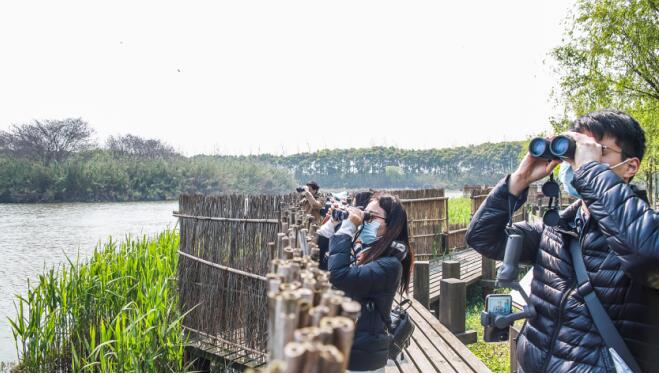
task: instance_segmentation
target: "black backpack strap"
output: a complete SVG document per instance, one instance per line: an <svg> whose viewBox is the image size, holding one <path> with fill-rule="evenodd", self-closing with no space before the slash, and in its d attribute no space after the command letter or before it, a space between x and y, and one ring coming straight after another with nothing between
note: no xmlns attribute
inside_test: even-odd
<svg viewBox="0 0 659 375"><path fill-rule="evenodd" d="M595 293L590 281L583 258L581 247L577 239L570 238L569 245L572 260L576 275L578 286L577 290L584 299L595 325L607 346L614 349L631 370L635 372L641 372L640 368L608 314Z"/></svg>
<svg viewBox="0 0 659 375"><path fill-rule="evenodd" d="M372 303L374 307L384 324L386 332L392 334L393 334L391 326L391 319L387 319L385 315L374 300L370 300L370 303Z"/></svg>

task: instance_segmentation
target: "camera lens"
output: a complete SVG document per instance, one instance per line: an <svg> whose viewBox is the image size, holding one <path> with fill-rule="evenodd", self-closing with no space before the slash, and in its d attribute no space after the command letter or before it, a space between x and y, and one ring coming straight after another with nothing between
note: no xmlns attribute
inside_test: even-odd
<svg viewBox="0 0 659 375"><path fill-rule="evenodd" d="M533 139L532 139L529 145L529 150L530 154L534 157L541 157L546 154L549 143L546 139L542 138L535 138Z"/></svg>
<svg viewBox="0 0 659 375"><path fill-rule="evenodd" d="M340 210L336 210L332 212L333 219L336 221L342 221L347 219L349 215L350 214L346 211Z"/></svg>
<svg viewBox="0 0 659 375"><path fill-rule="evenodd" d="M570 144L571 140L564 136L558 136L551 142L551 151L554 155L562 157L567 155L570 148Z"/></svg>

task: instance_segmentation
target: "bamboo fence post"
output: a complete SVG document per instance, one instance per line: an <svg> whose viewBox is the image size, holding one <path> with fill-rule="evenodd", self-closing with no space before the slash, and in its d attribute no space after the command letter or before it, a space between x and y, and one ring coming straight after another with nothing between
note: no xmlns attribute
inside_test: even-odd
<svg viewBox="0 0 659 375"><path fill-rule="evenodd" d="M284 259L274 259L272 269L276 269L276 273L269 273L266 277L268 284L268 309L269 313L268 328L270 335L268 350L270 354L270 371L275 365L284 366L286 372L344 372L347 368L355 327L355 322L361 310L361 304L346 297L343 292L330 289L327 272L318 270L318 264L305 255L288 257L292 253L302 251L297 248L286 247L283 252ZM300 238L307 241L303 228L300 232Z"/></svg>

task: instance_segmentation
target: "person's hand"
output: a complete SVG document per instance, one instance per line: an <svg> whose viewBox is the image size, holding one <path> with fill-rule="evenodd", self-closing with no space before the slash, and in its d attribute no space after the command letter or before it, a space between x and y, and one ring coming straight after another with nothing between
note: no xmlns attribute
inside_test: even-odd
<svg viewBox="0 0 659 375"><path fill-rule="evenodd" d="M356 226L358 226L362 224L364 215L363 211L358 209L354 207L348 207L347 210L349 214L348 220L349 220Z"/></svg>
<svg viewBox="0 0 659 375"><path fill-rule="evenodd" d="M527 153L527 154L522 161L516 171L511 174L509 182L509 192L517 197L521 193L532 183L548 176L561 161L555 160L549 161L543 158L536 158Z"/></svg>
<svg viewBox="0 0 659 375"><path fill-rule="evenodd" d="M309 193L310 191L309 187L308 185L304 185L304 192Z"/></svg>
<svg viewBox="0 0 659 375"><path fill-rule="evenodd" d="M576 147L574 160L567 160L572 166L574 170L576 170L586 163L593 161L601 161L602 155L602 146L593 138L584 134L573 132L567 132L565 134L573 138L577 146Z"/></svg>
<svg viewBox="0 0 659 375"><path fill-rule="evenodd" d="M326 216L333 222L331 223L338 224L339 222L339 221L334 219L334 217L332 216L335 209L335 207L330 207L328 211Z"/></svg>

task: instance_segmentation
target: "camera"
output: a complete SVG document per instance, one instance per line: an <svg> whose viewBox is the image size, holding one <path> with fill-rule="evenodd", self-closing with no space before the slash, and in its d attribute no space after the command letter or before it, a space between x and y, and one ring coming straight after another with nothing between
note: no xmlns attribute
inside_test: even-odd
<svg viewBox="0 0 659 375"><path fill-rule="evenodd" d="M299 193L303 193L305 190L305 188L303 187L297 187L295 190Z"/></svg>
<svg viewBox="0 0 659 375"><path fill-rule="evenodd" d="M519 262L522 250L522 236L510 233L507 239L503 263L497 273L495 286L499 288L510 288L519 292L522 297L527 303L520 312L512 312L512 296L503 294L491 294L486 297L486 310L481 312L481 324L484 328L484 342L493 342L506 341L508 338L508 329L516 320L525 319L531 319L535 318L537 314L534 305L530 302L529 297L516 279L519 272Z"/></svg>
<svg viewBox="0 0 659 375"><path fill-rule="evenodd" d="M570 137L563 135L559 135L550 140L545 138L537 137L532 139L529 145L529 151L531 155L537 158L543 158L549 160L554 160L573 159L576 148L576 142Z"/></svg>
<svg viewBox="0 0 659 375"><path fill-rule="evenodd" d="M325 204L320 210L320 215L321 217L325 217L327 213L328 213L332 206L332 202L331 198L327 198Z"/></svg>
<svg viewBox="0 0 659 375"><path fill-rule="evenodd" d="M492 317L509 315L513 313L512 308L512 297L508 294L491 294L486 297L486 312L490 314ZM484 327L483 341L488 342L498 342L507 341L509 332L508 327L502 328L497 327L494 325L488 325Z"/></svg>

